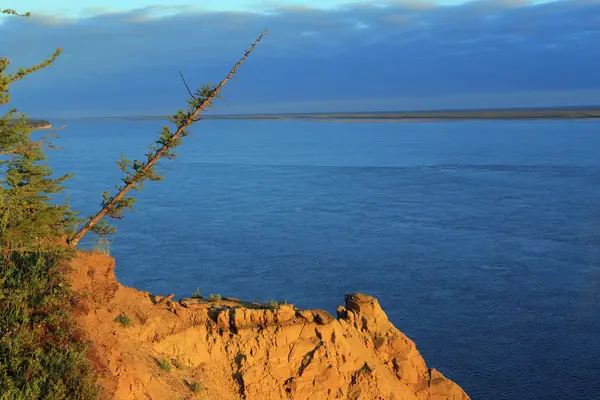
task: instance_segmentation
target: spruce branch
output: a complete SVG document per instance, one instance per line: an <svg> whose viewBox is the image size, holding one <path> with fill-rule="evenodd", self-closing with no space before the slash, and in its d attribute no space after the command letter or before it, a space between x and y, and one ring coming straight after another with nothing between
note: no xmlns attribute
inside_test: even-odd
<svg viewBox="0 0 600 400"><path fill-rule="evenodd" d="M7 155L17 154L22 153L36 146L41 148L45 146L49 149L58 150L61 148L54 144L51 139L52 138L58 139L59 137L56 133L64 129L67 125L63 125L45 134L38 139L7 150L0 150L0 156Z"/></svg>
<svg viewBox="0 0 600 400"><path fill-rule="evenodd" d="M21 17L30 17L31 14L28 12L24 14L20 14L16 11L12 9L2 9L1 11L0 9L0 14L4 14L9 15Z"/></svg>
<svg viewBox="0 0 600 400"><path fill-rule="evenodd" d="M155 145L150 145L150 152L145 154L147 158L145 162L134 160L132 164L123 158L118 162L118 166L128 174L122 180L125 185L117 187L118 193L112 197L105 191L101 209L97 214L90 218L68 242L72 247L76 246L86 234L92 231L99 233L112 229L105 224L99 224L104 217L122 218L124 209L132 209L135 199L125 195L132 189L139 189L144 180L158 181L163 178L155 172L155 164L162 158L172 159L177 155L171 150L182 143L182 138L190 134L187 128L199 120L198 115L206 109L212 107L212 101L216 98L220 98L220 91L233 76L265 35L267 31L265 29L220 83L215 86L208 84L201 87L193 94L181 73L181 77L191 97L187 102L189 106L187 112L180 110L168 119L177 127L174 133L167 125L163 127Z"/></svg>

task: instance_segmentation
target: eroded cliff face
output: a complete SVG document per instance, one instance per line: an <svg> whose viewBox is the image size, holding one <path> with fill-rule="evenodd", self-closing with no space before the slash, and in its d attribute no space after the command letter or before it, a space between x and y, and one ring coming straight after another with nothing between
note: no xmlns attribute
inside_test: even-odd
<svg viewBox="0 0 600 400"><path fill-rule="evenodd" d="M414 343L391 324L375 298L361 294L346 295L345 307L338 307L336 319L323 310L297 310L291 304L274 307L231 299L222 299L216 302L199 299L185 299L173 301L120 285L114 275L114 260L104 255L79 253L72 263L72 286L79 295L77 320L91 341L91 355L101 384L109 399L181 399L258 400L281 399L305 400L336 399L386 400L415 399L469 399L460 387L436 370L427 368ZM123 326L113 319L124 313L133 320L131 325ZM171 367L169 372L158 366L161 360L167 360ZM194 392L191 385L197 382L200 389Z"/></svg>

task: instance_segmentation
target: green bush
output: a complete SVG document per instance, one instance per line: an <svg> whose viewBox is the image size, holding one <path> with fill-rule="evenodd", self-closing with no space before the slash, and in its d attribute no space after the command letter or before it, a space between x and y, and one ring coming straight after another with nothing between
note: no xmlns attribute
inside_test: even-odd
<svg viewBox="0 0 600 400"><path fill-rule="evenodd" d="M195 381L189 384L189 386L190 390L195 393L199 392L201 390L201 386L199 382Z"/></svg>
<svg viewBox="0 0 600 400"><path fill-rule="evenodd" d="M71 175L56 177L45 163L47 157L43 149L48 139L33 140L31 130L25 116L12 109L0 119L0 400L53 399L97 399L100 392L94 382L87 358L87 348L70 315L71 305L78 303L65 278L65 267L74 251L65 246L64 236L73 231L73 226L77 221L68 204L56 202L53 196L63 190L65 182ZM10 101L10 84L52 64L62 51L58 48L50 58L37 65L25 68L14 68L15 72L7 73L11 61L0 56L0 106ZM0 10L0 15L27 16L8 9Z"/></svg>
<svg viewBox="0 0 600 400"><path fill-rule="evenodd" d="M133 322L129 316L128 316L124 313L122 313L114 319L114 322L118 322L119 323L124 327L131 325Z"/></svg>
<svg viewBox="0 0 600 400"><path fill-rule="evenodd" d="M160 367L162 370L169 371L171 370L171 366L168 360L164 359L160 360L156 359L157 363Z"/></svg>
<svg viewBox="0 0 600 400"><path fill-rule="evenodd" d="M26 254L11 253L8 257L0 255L0 338L0 400L27 399L74 399L89 400L98 398L99 390L94 382L87 358L87 346L76 329L66 306L72 299L72 294L57 263L60 259L51 254L30 253Z"/></svg>
<svg viewBox="0 0 600 400"><path fill-rule="evenodd" d="M210 294L209 296L209 300L213 302L216 302L221 300L222 298L220 294Z"/></svg>

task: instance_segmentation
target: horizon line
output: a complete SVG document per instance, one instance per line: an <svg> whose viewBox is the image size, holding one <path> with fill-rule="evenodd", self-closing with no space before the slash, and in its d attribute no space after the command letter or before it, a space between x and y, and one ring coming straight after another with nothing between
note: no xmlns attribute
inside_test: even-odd
<svg viewBox="0 0 600 400"><path fill-rule="evenodd" d="M374 114L389 114L393 113L398 114L423 113L456 112L491 112L514 111L541 111L564 110L600 110L600 105L587 105L585 106L559 106L537 107L513 107L491 108L455 108L433 109L422 109L386 111L344 111L322 112L294 112L264 113L248 113L226 114L206 114L201 118L251 117L270 116L302 116L347 115ZM162 118L168 118L169 115L100 115L96 116L74 117L43 117L29 118L32 119L107 119L113 118L118 119L129 118L151 118L155 119Z"/></svg>

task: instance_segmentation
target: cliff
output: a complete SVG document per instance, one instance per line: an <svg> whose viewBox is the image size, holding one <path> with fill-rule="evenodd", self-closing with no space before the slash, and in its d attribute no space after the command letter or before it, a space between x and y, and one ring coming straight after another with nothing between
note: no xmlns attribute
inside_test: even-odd
<svg viewBox="0 0 600 400"><path fill-rule="evenodd" d="M427 368L414 343L391 324L375 298L361 294L346 295L344 307L339 306L336 319L323 310L297 310L291 304L273 307L226 298L215 301L200 299L185 299L173 301L120 285L114 274L114 259L98 254L79 253L72 263L70 276L73 288L77 295L76 321L91 342L90 355L100 383L108 399L181 399L258 400L281 399L305 400L312 399L394 400L409 399L469 399L460 387L436 370ZM114 322L118 316L123 316L122 323Z"/></svg>

